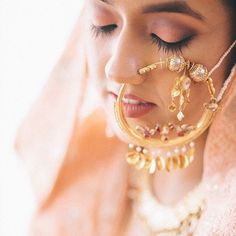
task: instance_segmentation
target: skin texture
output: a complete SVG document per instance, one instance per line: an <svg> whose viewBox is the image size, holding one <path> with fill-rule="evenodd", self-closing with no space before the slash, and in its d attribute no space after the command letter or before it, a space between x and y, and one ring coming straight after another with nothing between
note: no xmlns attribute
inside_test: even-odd
<svg viewBox="0 0 236 236"><path fill-rule="evenodd" d="M220 1L210 0L201 0L197 1L191 0L186 1L189 7L201 15L201 20L184 13L163 12L142 14L142 8L148 5L174 1L152 0L117 0L106 2L98 0L88 0L86 4L87 18L86 22L88 23L86 35L89 78L93 79L103 99L107 116L117 135L123 138L116 126L113 111L114 98L108 92L118 93L121 83L129 83L128 92L150 102L157 104L157 108L145 115L136 119L129 119L130 125L141 124L153 125L157 120L161 123L172 120L176 120L176 114L171 113L167 110L170 103L170 93L176 74L165 70L156 70L144 76L137 75L137 71L144 66L174 54L180 54L194 62L200 63L211 69L232 42L232 28L230 15L228 9L224 7ZM165 204L172 204L177 202L201 180L203 168L203 153L207 134L207 130L196 142L196 154L194 163L186 169L172 173L157 173L153 178L153 189L158 199ZM185 110L185 123L195 123L201 115L204 102L209 101L209 94L205 84L192 84L191 89L191 102ZM180 50L169 50L161 48L152 41L151 33L169 43L175 43L192 36L191 40ZM223 82L228 73L228 61L225 61L213 75L214 84L217 92L221 87ZM107 34L99 34L94 32L91 28L114 24L116 28Z"/></svg>

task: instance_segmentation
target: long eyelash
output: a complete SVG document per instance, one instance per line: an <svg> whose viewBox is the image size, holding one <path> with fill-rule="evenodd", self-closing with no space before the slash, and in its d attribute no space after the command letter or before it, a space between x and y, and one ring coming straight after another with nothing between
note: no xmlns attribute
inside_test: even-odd
<svg viewBox="0 0 236 236"><path fill-rule="evenodd" d="M163 40L156 35L157 34L152 33L151 35L152 43L156 44L159 48L160 49L164 50L165 53L170 53L168 52L177 53L182 53L182 50L183 48L188 46L189 42L193 39L194 35L187 37L184 39L178 42L170 43ZM91 26L91 30L96 38L100 36L108 36L112 34L113 32L117 27L117 25L116 24L112 24L103 26L97 26L92 24Z"/></svg>
<svg viewBox="0 0 236 236"><path fill-rule="evenodd" d="M94 35L96 38L100 36L102 36L111 35L113 31L117 28L117 25L113 24L110 25L100 26L91 25L91 30L94 34Z"/></svg>
<svg viewBox="0 0 236 236"><path fill-rule="evenodd" d="M167 42L158 37L156 34L152 33L151 35L152 41L152 43L154 43L158 45L159 49L165 50L163 51L166 53L170 53L168 52L177 53L182 53L182 50L185 46L186 48L192 39L193 39L194 35L188 37L180 41L172 43Z"/></svg>

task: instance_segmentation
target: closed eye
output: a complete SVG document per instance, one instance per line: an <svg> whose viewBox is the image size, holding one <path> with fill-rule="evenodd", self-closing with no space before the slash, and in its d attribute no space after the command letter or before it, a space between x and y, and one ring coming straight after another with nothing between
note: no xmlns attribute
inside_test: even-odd
<svg viewBox="0 0 236 236"><path fill-rule="evenodd" d="M117 28L117 25L115 24L109 24L111 25L107 25L101 26L91 25L91 29L95 36L96 37L104 35L105 37L105 35L109 35L113 33L112 32Z"/></svg>
<svg viewBox="0 0 236 236"><path fill-rule="evenodd" d="M190 42L194 37L194 35L189 36L179 41L173 42L168 42L163 40L155 34L153 33L150 34L152 42L158 46L160 50L162 50L166 53L172 52L173 53L181 53L183 48L188 46L188 45ZM108 36L112 34L116 29L118 26L115 24L106 25L102 26L97 26L93 24L91 26L91 30L96 38L100 36Z"/></svg>
<svg viewBox="0 0 236 236"><path fill-rule="evenodd" d="M165 53L171 52L174 53L181 53L183 48L188 46L188 45L190 42L194 37L194 35L189 36L179 41L173 42L167 42L163 40L155 34L153 33L151 33L151 38L153 43L157 44L159 48L160 49L164 50Z"/></svg>

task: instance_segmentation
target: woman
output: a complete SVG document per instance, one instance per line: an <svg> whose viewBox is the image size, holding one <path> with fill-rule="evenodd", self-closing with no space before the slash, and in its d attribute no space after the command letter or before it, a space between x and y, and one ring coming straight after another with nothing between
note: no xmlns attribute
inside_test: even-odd
<svg viewBox="0 0 236 236"><path fill-rule="evenodd" d="M29 168L38 199L38 209L32 222L31 235L38 236L81 235L130 235L236 235L235 164L234 160L236 139L234 133L236 126L235 108L236 98L236 80L233 69L230 73L234 61L233 54L235 35L235 3L231 1L210 0L204 1L141 1L111 1L91 0L86 2L78 24L65 52L55 69L39 100L35 105L19 131L17 142L17 149ZM188 78L195 63L201 63L206 68L211 69L214 87L210 86L209 75L205 81L210 87L211 98L219 94L227 77L229 82L224 88L220 108L209 130L205 130L195 141L195 160L191 154L187 167L177 171L155 171L150 177L150 183L146 182L147 173L128 166L125 161L129 139L123 133L117 123L113 108L122 84L127 84L126 95L123 99L123 112L129 125L141 133L156 138L156 132L161 130L162 143L169 141L164 129L156 126L156 130L150 131L157 119L162 124L171 120L178 122L184 120L188 123L196 123L203 112L202 106L210 96L205 83L192 83ZM204 186L200 193L204 200L204 205L199 205L201 211L196 219L190 221L182 228L178 227L170 234L166 228L170 227L169 217L165 210L170 206L170 213L174 214L174 204L184 204L184 200L188 193L193 196L197 186ZM142 189L142 181L154 197L154 205L159 207L160 216L152 223L155 213L143 215L138 214L138 202L139 192L130 191L135 188ZM86 117L83 112L87 100L94 96L86 90L90 83L95 83L101 97L103 109L99 108ZM180 76L164 67L171 61L172 56L183 55L183 68L177 71ZM156 223L164 218L168 220L162 223L166 227L155 229ZM175 88L184 81L180 78L185 78L186 91ZM117 136L107 135L105 130L111 129ZM147 200L143 208L148 210L151 200ZM161 65L158 70L152 71L156 65ZM157 61L161 63L153 65L149 65ZM181 96L182 100L176 102Z"/></svg>

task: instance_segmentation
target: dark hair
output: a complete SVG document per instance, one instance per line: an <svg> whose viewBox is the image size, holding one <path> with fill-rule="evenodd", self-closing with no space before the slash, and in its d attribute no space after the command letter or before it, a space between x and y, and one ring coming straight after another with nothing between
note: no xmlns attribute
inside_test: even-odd
<svg viewBox="0 0 236 236"><path fill-rule="evenodd" d="M232 19L232 24L233 30L232 28L233 32L232 33L233 41L236 40L236 29L235 31L236 27L236 0L222 0L224 5L226 3L231 13ZM232 53L232 59L231 57L232 66L235 62L236 64L236 49L235 47Z"/></svg>
<svg viewBox="0 0 236 236"><path fill-rule="evenodd" d="M234 0L223 0L223 4L224 4L226 3L228 8L230 11L232 15L233 25L233 26L236 25L236 1ZM234 28L236 28L235 26Z"/></svg>
<svg viewBox="0 0 236 236"><path fill-rule="evenodd" d="M227 2L231 8L232 7L235 11L236 9L236 1L234 0L227 0ZM225 0L223 0L223 1L224 1Z"/></svg>

